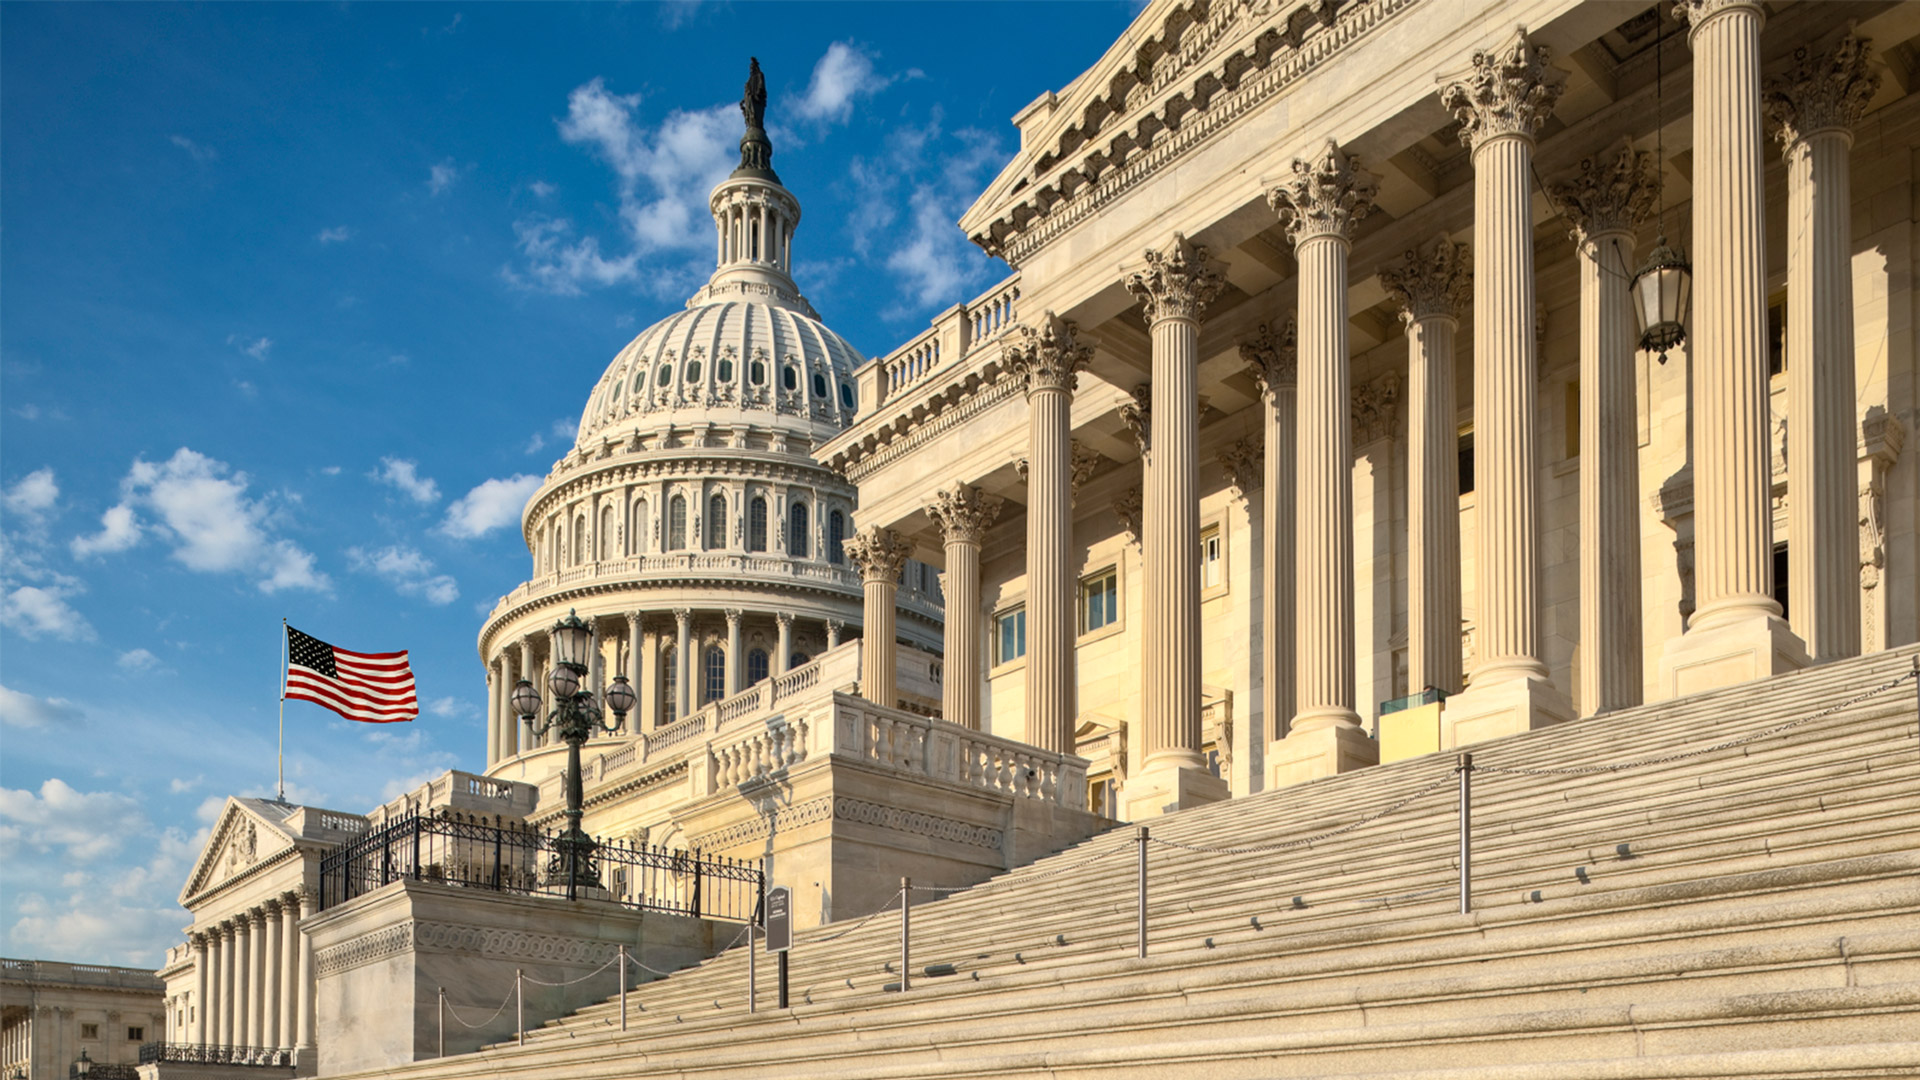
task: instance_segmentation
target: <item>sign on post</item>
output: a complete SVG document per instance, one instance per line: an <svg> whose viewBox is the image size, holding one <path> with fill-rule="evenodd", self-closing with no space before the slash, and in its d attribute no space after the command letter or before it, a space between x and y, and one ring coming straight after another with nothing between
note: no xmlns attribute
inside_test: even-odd
<svg viewBox="0 0 1920 1080"><path fill-rule="evenodd" d="M790 904L790 889L785 886L773 886L766 895L765 948L768 953L785 953L791 946L792 934Z"/></svg>

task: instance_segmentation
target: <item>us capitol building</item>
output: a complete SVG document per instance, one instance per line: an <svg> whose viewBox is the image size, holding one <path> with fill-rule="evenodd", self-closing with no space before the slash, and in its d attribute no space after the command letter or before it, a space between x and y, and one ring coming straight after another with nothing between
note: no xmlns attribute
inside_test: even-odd
<svg viewBox="0 0 1920 1080"><path fill-rule="evenodd" d="M801 204L774 173L757 63L744 100L741 166L712 192L717 270L683 311L640 333L591 385L577 440L523 512L533 573L486 617L478 642L489 695L484 768L452 772L367 815L233 798L181 897L193 923L165 968L169 1049L150 1069L440 1076L647 1073L701 1066L736 1075L920 1075L937 1063L997 1076L1101 1068L1215 1076L1227 1060L1273 1075L1511 1076L1488 1059L1620 1065L1606 1076L1905 1076L1920 1068L1911 941L1920 849L1912 791L1913 643L1920 640L1920 472L1903 445L1916 418L1920 4L1871 1L1152 0L1095 66L1015 114L1020 149L958 224L1014 274L871 362L824 326L790 275ZM1383 1002L1457 947L1464 978L1513 982L1478 999L1448 982L1424 1008L1307 1041L1333 1019L1231 1027L1333 978L1403 980L1351 996ZM814 975L788 1012L741 985L759 887L784 885ZM1564 974L1714 933L1752 962L1644 954L1729 996L1667 1005L1670 976ZM1792 925L1889 958L1871 979L1792 983L1826 947L1767 937ZM1507 786L1472 831L1498 850L1468 865L1467 773L1460 773L1457 859L1451 776L1471 751ZM1675 1043L1610 1043L1577 1007L1662 1015ZM1133 959L1135 828L1146 825L1175 867L1147 896L1149 833L1139 832L1139 959ZM944 954L907 966L902 895ZM577 684L593 731L563 740L556 694ZM1148 911L1193 935L1149 960ZM1387 924L1429 952L1365 953ZM1320 929L1272 947L1275 919ZM1397 1058L1371 1023L1407 1023ZM1198 984L1241 1002L1205 1016Z"/></svg>

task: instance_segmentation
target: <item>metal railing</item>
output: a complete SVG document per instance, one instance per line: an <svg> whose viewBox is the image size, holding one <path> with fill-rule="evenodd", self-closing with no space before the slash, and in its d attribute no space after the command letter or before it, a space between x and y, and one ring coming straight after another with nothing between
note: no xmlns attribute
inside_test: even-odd
<svg viewBox="0 0 1920 1080"><path fill-rule="evenodd" d="M397 881L408 880L515 894L608 900L637 909L737 921L749 919L759 901L762 887L760 868L731 859L622 841L595 840L587 849L565 840L558 831L540 830L501 819L446 811L409 815L334 848L321 861L320 904L322 911ZM580 888L575 870L583 858L601 883L601 889Z"/></svg>
<svg viewBox="0 0 1920 1080"><path fill-rule="evenodd" d="M139 1063L143 1065L161 1063L274 1067L293 1068L295 1055L291 1049L224 1045L156 1042L143 1044L139 1050ZM100 1076L102 1066L94 1064L89 1078Z"/></svg>

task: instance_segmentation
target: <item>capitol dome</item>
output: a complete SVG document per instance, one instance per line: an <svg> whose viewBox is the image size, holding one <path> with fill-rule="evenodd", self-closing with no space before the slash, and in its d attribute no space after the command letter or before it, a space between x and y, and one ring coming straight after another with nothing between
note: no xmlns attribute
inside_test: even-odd
<svg viewBox="0 0 1920 1080"><path fill-rule="evenodd" d="M587 620L596 637L589 682L596 690L625 675L640 699L622 739L667 727L859 635L863 586L841 547L854 533L855 489L845 478L815 461L810 453L852 423L858 402L853 372L866 359L819 318L790 276L800 205L771 168L772 148L762 124L765 97L756 62L742 109L747 123L739 167L711 193L717 269L685 308L641 332L615 356L589 394L574 445L545 478L521 515L533 574L494 608L480 633L480 652L489 672L489 769L495 774L533 780L560 767L562 746L518 724L505 698L520 678L544 688L552 657L548 630L571 611ZM936 575L911 561L899 597L897 637L937 652L942 618Z"/></svg>

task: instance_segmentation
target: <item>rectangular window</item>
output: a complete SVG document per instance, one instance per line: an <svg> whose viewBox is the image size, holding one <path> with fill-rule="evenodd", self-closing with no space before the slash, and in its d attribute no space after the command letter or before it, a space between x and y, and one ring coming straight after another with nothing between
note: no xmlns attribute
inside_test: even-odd
<svg viewBox="0 0 1920 1080"><path fill-rule="evenodd" d="M1088 633L1114 624L1117 620L1117 571L1106 570L1084 579L1081 584L1081 633Z"/></svg>
<svg viewBox="0 0 1920 1080"><path fill-rule="evenodd" d="M129 1041L140 1042L144 1040L144 1027L129 1027L127 1030L127 1037Z"/></svg>
<svg viewBox="0 0 1920 1080"><path fill-rule="evenodd" d="M95 1040L99 1039L99 1025L96 1023L82 1023L80 1026L80 1032L82 1040Z"/></svg>
<svg viewBox="0 0 1920 1080"><path fill-rule="evenodd" d="M996 616L994 623L996 644L995 664L1003 664L1025 656L1026 650L1026 613L1023 606Z"/></svg>
<svg viewBox="0 0 1920 1080"><path fill-rule="evenodd" d="M1089 811L1095 814L1106 817L1113 817L1114 790L1111 778L1102 778L1089 782Z"/></svg>
<svg viewBox="0 0 1920 1080"><path fill-rule="evenodd" d="M1566 386L1564 398L1563 427L1564 435L1563 458L1568 459L1578 458L1580 451L1580 398L1581 388L1578 380L1570 380Z"/></svg>
<svg viewBox="0 0 1920 1080"><path fill-rule="evenodd" d="M1474 438L1471 429L1458 437L1458 492L1463 495L1471 493L1475 490L1474 480L1475 476Z"/></svg>
<svg viewBox="0 0 1920 1080"><path fill-rule="evenodd" d="M1784 372L1787 362L1784 338L1786 315L1786 303L1783 295L1770 303L1768 310L1768 339L1769 375L1776 375Z"/></svg>
<svg viewBox="0 0 1920 1080"><path fill-rule="evenodd" d="M1212 588L1221 585L1223 581L1223 542L1220 528L1216 525L1203 530L1200 537L1202 565L1202 580L1203 588Z"/></svg>

